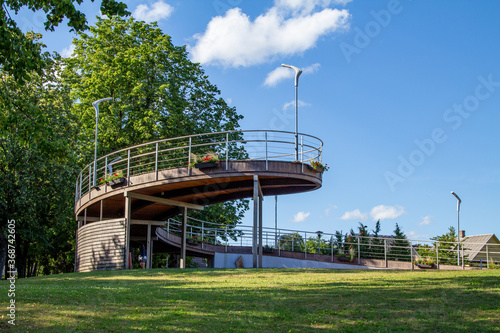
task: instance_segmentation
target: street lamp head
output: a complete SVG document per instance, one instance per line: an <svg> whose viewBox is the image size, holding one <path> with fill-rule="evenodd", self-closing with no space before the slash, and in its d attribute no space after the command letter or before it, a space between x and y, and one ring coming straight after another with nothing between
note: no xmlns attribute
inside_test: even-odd
<svg viewBox="0 0 500 333"><path fill-rule="evenodd" d="M110 97L106 97L108 98L104 98L94 101L92 104L95 109L96 113L96 118L98 117L99 113L99 109L98 104L101 102L111 100L114 98Z"/></svg>
<svg viewBox="0 0 500 333"><path fill-rule="evenodd" d="M295 66L284 64L281 65L281 66L286 68L290 68L294 70L295 72L295 86L298 86L298 79L302 72L303 71L299 68Z"/></svg>
<svg viewBox="0 0 500 333"><path fill-rule="evenodd" d="M455 196L459 202L460 204L461 202L461 200L457 194L453 191L451 191L451 194Z"/></svg>

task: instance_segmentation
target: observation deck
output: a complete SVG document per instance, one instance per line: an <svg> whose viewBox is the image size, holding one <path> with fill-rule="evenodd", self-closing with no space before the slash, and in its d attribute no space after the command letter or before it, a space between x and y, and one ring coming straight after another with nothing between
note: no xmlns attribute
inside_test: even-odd
<svg viewBox="0 0 500 333"><path fill-rule="evenodd" d="M204 205L252 197L256 199L256 178L258 182L258 197L261 201L263 196L288 194L306 192L321 188L323 174L310 168L310 161L321 161L323 142L317 137L298 133L296 142L295 133L280 131L256 131L232 131L192 135L155 141L123 149L107 155L88 165L80 172L75 185L75 215L79 223L77 257L77 270L101 269L90 261L95 261L96 246L103 253L116 253L113 258L99 258L99 262L110 262L102 269L130 267L129 249L133 240L148 242L153 233L151 226L160 225L168 218L183 212L188 208L201 209ZM212 152L218 155L220 161L214 166L207 168L203 165L192 168L193 156ZM115 174L123 176L111 182L100 184L100 180ZM101 239L90 241L91 235L101 234ZM83 232L98 221L100 226L94 225L95 230ZM106 221L116 223L113 229L106 225ZM109 252L107 248L115 246L118 250ZM103 234L104 229L110 232ZM115 238L117 231L120 236Z"/></svg>

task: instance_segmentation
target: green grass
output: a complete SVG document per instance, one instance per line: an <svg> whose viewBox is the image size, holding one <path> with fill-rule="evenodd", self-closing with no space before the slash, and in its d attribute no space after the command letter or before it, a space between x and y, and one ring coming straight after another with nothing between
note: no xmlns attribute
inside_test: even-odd
<svg viewBox="0 0 500 333"><path fill-rule="evenodd" d="M269 269L251 270L141 270L66 274L18 280L16 286L17 324L12 331L69 332L93 331L108 332L146 331L199 332L317 332L341 331L346 332L406 332L417 331L440 332L500 332L500 270L466 271L417 271ZM7 308L7 283L3 280L0 284L0 307ZM7 328L6 310L1 310L0 329Z"/></svg>

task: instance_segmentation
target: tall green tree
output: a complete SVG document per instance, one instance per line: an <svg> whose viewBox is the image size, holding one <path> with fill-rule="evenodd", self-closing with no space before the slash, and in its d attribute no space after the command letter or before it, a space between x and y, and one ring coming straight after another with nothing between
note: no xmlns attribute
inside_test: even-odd
<svg viewBox="0 0 500 333"><path fill-rule="evenodd" d="M370 252L372 257L376 259L383 259L384 257L384 240L380 238L381 224L379 219L376 223L375 228L376 229L372 230L372 236L375 237L371 239L371 243Z"/></svg>
<svg viewBox="0 0 500 333"><path fill-rule="evenodd" d="M68 1L40 0L0 0L0 69L4 72L13 75L16 81L22 83L30 78L31 73L34 71L41 75L46 63L43 55L40 51L38 43L31 38L23 33L11 15L16 14L24 7L34 11L43 10L46 14L46 20L44 24L47 31L54 31L55 27L65 19L67 19L67 24L71 29L71 31L82 31L88 28L85 15L80 11L76 9L75 4L81 5L84 0ZM113 0L102 0L101 7L101 13L104 15L118 15L122 16L130 14L126 9L126 5L120 2Z"/></svg>
<svg viewBox="0 0 500 333"><path fill-rule="evenodd" d="M396 224L393 236L394 236L394 240L391 242L388 253L388 259L390 260L407 261L411 261L411 254L410 245L405 234L401 229L397 222Z"/></svg>
<svg viewBox="0 0 500 333"><path fill-rule="evenodd" d="M49 267L49 262L62 253L72 253L75 227L72 208L74 203L74 181L78 168L74 154L75 128L70 111L71 101L68 88L59 82L60 65L59 56L50 57L48 53L43 54L44 67L41 75L31 71L28 80L22 85L9 73L0 70L0 232L5 236L7 220L16 220L16 262L20 278L28 276L42 266ZM70 254L57 259L64 267L60 270L53 266L56 271L63 271L72 269L72 259L69 263ZM39 40L41 35L31 35L32 40ZM38 44L39 49L44 45ZM0 256L5 257L4 251Z"/></svg>
<svg viewBox="0 0 500 333"><path fill-rule="evenodd" d="M89 33L79 33L78 38L73 41L75 48L73 57L66 59L66 67L63 77L70 87L73 100L78 101L73 105L72 112L79 120L80 133L78 138L81 166L92 161L94 148L95 113L92 102L103 97L113 97L113 102L100 103L98 155L103 155L119 149L151 141L195 134L234 130L239 128L239 121L243 118L221 98L219 89L210 82L200 65L189 61L185 46L173 46L170 37L162 32L155 23L136 22L133 18L125 19L114 17L110 19L98 18L95 26L90 27ZM239 222L243 214L248 208L248 199L234 203L220 203L207 208L203 213L195 213L194 217L204 220L219 222L229 225ZM244 156L244 150L233 148L229 158L240 158Z"/></svg>

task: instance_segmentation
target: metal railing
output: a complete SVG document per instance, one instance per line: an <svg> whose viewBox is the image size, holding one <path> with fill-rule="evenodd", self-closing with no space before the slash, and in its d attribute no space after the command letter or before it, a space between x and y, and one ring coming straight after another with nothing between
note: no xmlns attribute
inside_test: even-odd
<svg viewBox="0 0 500 333"><path fill-rule="evenodd" d="M96 170L93 170L94 162L88 164L78 175L75 186L75 204L85 194L91 191L94 184L99 184L100 180L114 174L120 174L128 180L132 176L151 172L155 172L156 180L158 176L158 171L171 168L188 167L192 154L202 154L210 151L218 154L221 163L225 163L227 168L229 160L261 160L266 161L266 170L270 161L295 161L295 133L282 131L260 130L247 130L245 131L233 131L199 134L161 140L138 145L119 150L99 158L96 162ZM318 138L310 135L299 133L299 161L305 163L317 160L321 162L323 142Z"/></svg>
<svg viewBox="0 0 500 333"><path fill-rule="evenodd" d="M354 235L342 235L342 241L337 239L338 234L328 233L320 233L308 231L263 227L263 246L280 256L282 251L303 252L306 260L308 255L319 254L330 256L333 263L335 258L343 257L358 263L363 259L373 259L386 261L414 262L420 259L431 260L439 269L439 265L452 265L457 266L457 253L461 256L460 266L469 265L489 267L492 262L492 257L500 257L500 245L486 244L483 250L477 252L485 257L484 263L472 263L468 257L471 251L465 246L478 245L469 243L468 245L461 244L460 250L457 242L442 242L429 240L396 239L389 236L378 237ZM228 246L252 246L252 226L242 225L232 226L204 221L188 217L187 232L187 237L200 243L206 243L225 246L226 250ZM181 222L170 218L165 224L165 228L168 232L180 235L180 228Z"/></svg>

